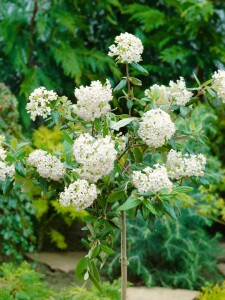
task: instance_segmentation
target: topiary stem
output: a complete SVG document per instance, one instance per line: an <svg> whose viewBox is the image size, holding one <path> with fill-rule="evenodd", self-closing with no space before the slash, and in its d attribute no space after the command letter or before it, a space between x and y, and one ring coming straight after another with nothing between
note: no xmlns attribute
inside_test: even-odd
<svg viewBox="0 0 225 300"><path fill-rule="evenodd" d="M121 280L122 278L121 287L121 300L126 300L127 281L127 257L126 238L126 215L124 211L122 211L120 216L121 218Z"/></svg>

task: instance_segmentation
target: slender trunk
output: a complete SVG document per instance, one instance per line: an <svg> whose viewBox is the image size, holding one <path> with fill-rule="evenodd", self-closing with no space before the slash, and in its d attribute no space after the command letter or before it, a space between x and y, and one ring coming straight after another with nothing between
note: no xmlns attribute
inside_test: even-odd
<svg viewBox="0 0 225 300"><path fill-rule="evenodd" d="M121 287L121 300L126 300L127 281L127 258L126 239L126 215L124 211L122 211L121 214L121 280L122 278Z"/></svg>

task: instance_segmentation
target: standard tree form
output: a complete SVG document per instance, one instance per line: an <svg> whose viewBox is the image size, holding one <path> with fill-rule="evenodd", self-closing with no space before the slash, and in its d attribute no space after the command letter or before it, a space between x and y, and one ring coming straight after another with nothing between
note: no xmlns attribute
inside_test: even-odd
<svg viewBox="0 0 225 300"><path fill-rule="evenodd" d="M97 288L101 290L99 271L106 261L108 255L113 253L113 242L116 230L121 229L121 273L122 281L121 294L122 300L126 300L127 273L126 228L126 211L135 216L139 210L145 221L153 224L156 219L175 218L179 211L177 207L187 200L187 193L193 189L185 185L188 179L201 182L199 178L204 175L206 160L204 154L194 154L186 146L186 141L190 138L196 142L201 142L202 129L199 123L194 126L188 120L199 101L199 96L207 96L211 105L218 95L223 101L225 92L224 71L220 70L214 74L213 78L202 84L195 75L197 87L188 89L183 78L170 82L168 87L154 84L144 92L145 96L140 99L135 96L135 88L142 85L141 80L132 76L132 72L146 76L149 72L139 64L143 50L141 40L130 33L123 33L115 38L115 45L110 46L109 56L116 57L116 63L124 65L126 74L112 91L110 82L106 78L106 84L96 81L91 82L89 86L76 88L75 93L78 102L74 104L64 96L60 97L54 92L39 86L30 96L27 108L33 120L41 116L49 129L60 126L63 137L62 142L63 148L54 153L49 153L44 149L38 149L29 154L24 147L26 143L19 144L14 140L8 145L1 136L0 157L0 180L4 181L3 192L7 195L15 182L23 185L29 180L40 186L44 200L59 199L59 203L64 206L74 206L75 210L85 209L89 214L84 218L88 225L83 229L89 231L87 238L81 240L88 252L86 256L80 260L76 269L77 278L85 280L90 279ZM176 129L176 121L181 118L187 121L187 130L180 132ZM114 98L118 100L120 107L111 108L109 102Z"/></svg>

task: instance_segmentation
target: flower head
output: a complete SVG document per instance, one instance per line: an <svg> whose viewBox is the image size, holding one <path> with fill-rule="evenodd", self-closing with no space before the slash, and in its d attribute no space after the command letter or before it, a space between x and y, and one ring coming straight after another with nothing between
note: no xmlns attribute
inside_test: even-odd
<svg viewBox="0 0 225 300"><path fill-rule="evenodd" d="M114 44L109 47L109 51L108 55L111 57L117 56L116 57L117 62L122 63L130 63L135 62L137 63L142 60L141 55L143 52L143 46L141 40L133 35L126 32L127 33L122 33L118 36L115 39L115 44Z"/></svg>
<svg viewBox="0 0 225 300"><path fill-rule="evenodd" d="M92 121L97 118L105 114L110 111L109 101L111 101L113 97L112 94L112 89L109 81L106 79L106 84L102 85L100 81L92 81L90 86L85 87L83 86L75 89L75 97L78 99L77 104L74 105L74 112L80 117L86 121Z"/></svg>
<svg viewBox="0 0 225 300"><path fill-rule="evenodd" d="M133 182L134 186L138 189L139 192L144 193L149 192L156 193L160 191L162 189L167 189L170 193L172 189L172 183L169 179L168 177L167 170L164 165L161 165L157 164L153 166L155 167L153 168L147 167L142 171L144 172L138 171L134 171L133 174Z"/></svg>
<svg viewBox="0 0 225 300"><path fill-rule="evenodd" d="M97 198L97 189L95 184L89 184L86 180L82 179L78 179L78 180L72 183L67 187L65 188L64 192L61 192L60 195L59 201L62 206L69 206L71 203L76 209L77 210L81 210L91 206L93 203Z"/></svg>
<svg viewBox="0 0 225 300"><path fill-rule="evenodd" d="M2 161L0 161L0 181L5 181L7 175L8 176L12 178L15 172L15 169L13 165L7 165L6 162Z"/></svg>
<svg viewBox="0 0 225 300"><path fill-rule="evenodd" d="M175 82L171 81L170 80L169 86L170 86L168 91L172 101L174 105L175 104L182 106L185 106L190 100L193 94L186 89L186 84L183 77L179 77L181 78Z"/></svg>
<svg viewBox="0 0 225 300"><path fill-rule="evenodd" d="M205 167L206 161L206 157L202 154L194 155L196 154L186 154L184 155L180 152L176 151L172 149L168 154L166 164L166 165L170 179L177 179L177 180L183 177L199 176L203 176L204 174Z"/></svg>
<svg viewBox="0 0 225 300"><path fill-rule="evenodd" d="M43 150L38 149L32 152L29 156L27 161L28 163L29 164L37 169L37 171L41 177L45 178L49 178L55 181L59 181L65 174L66 170L64 166L58 158L54 156Z"/></svg>
<svg viewBox="0 0 225 300"><path fill-rule="evenodd" d="M150 89L145 90L145 95L154 101L156 105L168 105L169 103L169 96L170 98L169 92L169 88L164 85L159 86L161 85L154 84L154 85L150 87Z"/></svg>
<svg viewBox="0 0 225 300"><path fill-rule="evenodd" d="M44 118L45 118L51 114L50 102L56 100L58 96L55 92L46 90L46 88L44 87L39 87L32 92L29 98L29 101L26 106L27 111L31 114L31 119L34 121L38 115Z"/></svg>
<svg viewBox="0 0 225 300"><path fill-rule="evenodd" d="M214 81L212 87L217 93L219 98L221 98L222 102L225 103L225 70L219 70L216 72L214 72L214 75L212 77Z"/></svg>
<svg viewBox="0 0 225 300"><path fill-rule="evenodd" d="M169 114L162 110L163 109L157 108L159 109L153 109L148 111L143 115L138 132L139 135L142 140L150 147L158 148L159 147L163 146L166 141L170 139L175 132L175 126L171 119Z"/></svg>
<svg viewBox="0 0 225 300"><path fill-rule="evenodd" d="M114 161L116 158L117 151L115 149L114 140L113 142L109 136L104 137L106 138L99 137L101 138L93 138L90 134L86 133L80 135L78 139L74 142L73 149L74 155L77 162L80 163L80 168L75 170L81 178L87 179L93 182L97 181L102 177L107 175L113 170L114 166Z"/></svg>

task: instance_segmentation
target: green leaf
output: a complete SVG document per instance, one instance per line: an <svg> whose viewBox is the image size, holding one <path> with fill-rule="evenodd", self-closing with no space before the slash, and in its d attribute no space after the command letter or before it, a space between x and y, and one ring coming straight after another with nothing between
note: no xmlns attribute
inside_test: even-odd
<svg viewBox="0 0 225 300"><path fill-rule="evenodd" d="M8 195L10 191L11 191L13 187L14 179L12 179L8 176L6 176L6 178L3 188L3 193L4 195Z"/></svg>
<svg viewBox="0 0 225 300"><path fill-rule="evenodd" d="M137 72L138 70L138 73L146 76L150 74L149 73L147 70L137 63L133 62L131 65Z"/></svg>
<svg viewBox="0 0 225 300"><path fill-rule="evenodd" d="M71 146L74 142L73 140L67 132L63 131L63 139L67 141Z"/></svg>
<svg viewBox="0 0 225 300"><path fill-rule="evenodd" d="M122 79L118 85L113 89L113 92L116 93L120 92L126 85L127 84L127 80L126 79Z"/></svg>
<svg viewBox="0 0 225 300"><path fill-rule="evenodd" d="M157 212L154 206L149 200L145 199L142 201L142 202L145 207L153 214L156 215L157 213Z"/></svg>
<svg viewBox="0 0 225 300"><path fill-rule="evenodd" d="M181 106L180 109L180 113L182 117L184 117L191 111L189 107L187 107Z"/></svg>
<svg viewBox="0 0 225 300"><path fill-rule="evenodd" d="M60 114L58 110L54 110L52 113L52 118L55 124L58 125L60 124Z"/></svg>
<svg viewBox="0 0 225 300"><path fill-rule="evenodd" d="M86 249L90 250L90 246L87 241L83 238L81 240L82 244L86 247Z"/></svg>
<svg viewBox="0 0 225 300"><path fill-rule="evenodd" d="M15 170L17 173L18 174L23 177L26 177L26 172L20 161L17 161L15 165Z"/></svg>
<svg viewBox="0 0 225 300"><path fill-rule="evenodd" d="M95 287L101 292L102 292L101 285L100 287L100 283L89 271L90 278Z"/></svg>
<svg viewBox="0 0 225 300"><path fill-rule="evenodd" d="M127 108L130 109L131 109L134 103L132 100L127 100Z"/></svg>
<svg viewBox="0 0 225 300"><path fill-rule="evenodd" d="M112 193L107 197L106 201L109 202L115 202L121 199L125 196L125 192L123 191L116 191Z"/></svg>
<svg viewBox="0 0 225 300"><path fill-rule="evenodd" d="M138 205L142 203L142 200L133 198L130 196L125 203L118 208L119 211L124 210L128 210L138 206Z"/></svg>
<svg viewBox="0 0 225 300"><path fill-rule="evenodd" d="M188 193L193 190L193 188L189 186L177 186L179 187L175 187L173 190L174 192L179 193Z"/></svg>
<svg viewBox="0 0 225 300"><path fill-rule="evenodd" d="M136 117L132 117L130 118L125 118L117 122L111 126L112 129L118 131L120 128L125 126L132 122L133 121L138 119Z"/></svg>
<svg viewBox="0 0 225 300"><path fill-rule="evenodd" d="M201 177L200 179L199 177L199 181L204 187L209 188L210 186L209 181L206 179Z"/></svg>
<svg viewBox="0 0 225 300"><path fill-rule="evenodd" d="M100 245L97 245L95 248L90 251L90 258L93 259L94 258L99 254L100 250Z"/></svg>
<svg viewBox="0 0 225 300"><path fill-rule="evenodd" d="M130 82L134 85L138 86L142 86L142 81L137 78L133 77L129 77Z"/></svg>
<svg viewBox="0 0 225 300"><path fill-rule="evenodd" d="M100 245L102 251L106 253L108 255L114 254L115 251L109 247L103 244Z"/></svg>
<svg viewBox="0 0 225 300"><path fill-rule="evenodd" d="M139 149L141 148L135 147L133 150L134 155L135 159L136 162L141 163L143 160L143 154L141 150Z"/></svg>
<svg viewBox="0 0 225 300"><path fill-rule="evenodd" d="M82 257L84 258L81 258L76 267L75 273L77 278L79 279L83 279L83 276L85 272L88 267L88 265L89 259L86 257Z"/></svg>
<svg viewBox="0 0 225 300"><path fill-rule="evenodd" d="M100 118L94 120L94 125L97 131L100 131L101 129L101 122Z"/></svg>
<svg viewBox="0 0 225 300"><path fill-rule="evenodd" d="M162 199L162 203L168 215L175 220L177 219L177 218L174 207L173 207L171 203L167 201L163 201Z"/></svg>

